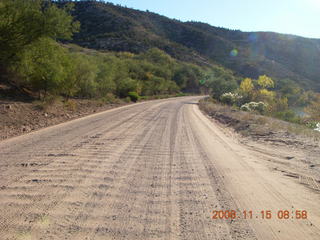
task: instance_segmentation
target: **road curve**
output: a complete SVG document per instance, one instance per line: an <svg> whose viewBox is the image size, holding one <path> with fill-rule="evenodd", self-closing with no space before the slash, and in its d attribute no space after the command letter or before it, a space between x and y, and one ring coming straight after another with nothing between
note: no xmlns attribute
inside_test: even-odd
<svg viewBox="0 0 320 240"><path fill-rule="evenodd" d="M61 124L0 142L0 239L137 239L188 239L193 240L220 239L320 239L319 195L292 180L273 173L259 161L259 155L239 144L203 115L196 104L200 97L185 97L181 98L153 101L122 107ZM290 214L300 210L308 211L308 219L293 219L278 219L274 214L280 210L290 210ZM212 219L214 210L236 210L238 215L235 219ZM261 211L271 210L273 216L269 219L262 219ZM241 214L244 210L253 212L253 219L245 219Z"/></svg>

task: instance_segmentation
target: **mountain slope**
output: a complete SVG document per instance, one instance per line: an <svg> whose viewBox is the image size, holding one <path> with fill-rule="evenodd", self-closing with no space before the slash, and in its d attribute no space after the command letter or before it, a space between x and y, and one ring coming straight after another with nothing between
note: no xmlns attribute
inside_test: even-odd
<svg viewBox="0 0 320 240"><path fill-rule="evenodd" d="M138 52L144 51L152 47L157 47L165 51L174 57L181 60L201 64L205 64L209 62L215 62L231 69L239 75L256 78L259 74L267 74L277 79L289 78L305 88L320 91L320 39L308 39L296 36L267 32L243 32L214 27L207 24L196 22L183 22L155 14L118 6L108 3L89 1L75 2L74 16L81 22L81 31L75 35L73 42L85 47L103 50Z"/></svg>

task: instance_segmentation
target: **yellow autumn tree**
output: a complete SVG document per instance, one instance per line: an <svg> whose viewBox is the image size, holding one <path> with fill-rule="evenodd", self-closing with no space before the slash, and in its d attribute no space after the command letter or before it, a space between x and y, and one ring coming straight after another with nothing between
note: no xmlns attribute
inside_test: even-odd
<svg viewBox="0 0 320 240"><path fill-rule="evenodd" d="M264 98L269 99L273 99L271 98L275 97L275 93L274 91L270 91L266 89L260 89L259 91L259 95L263 97Z"/></svg>
<svg viewBox="0 0 320 240"><path fill-rule="evenodd" d="M274 81L272 80L273 79L265 75L261 75L263 76L259 76L258 81L257 81L259 86L262 88L266 88L265 89L269 88L273 88L274 86Z"/></svg>
<svg viewBox="0 0 320 240"><path fill-rule="evenodd" d="M270 106L274 104L275 96L276 98L276 93L273 91L269 90L269 89L274 87L274 81L269 77L265 75L261 75L263 76L259 76L258 81L257 79L258 86L261 88L255 91L255 95L254 97L256 101L262 101Z"/></svg>
<svg viewBox="0 0 320 240"><path fill-rule="evenodd" d="M252 93L252 92L254 88L254 84L253 86L252 79L250 78L246 78L241 82L240 87L241 94L242 93L247 94Z"/></svg>
<svg viewBox="0 0 320 240"><path fill-rule="evenodd" d="M253 82L251 78L245 78L241 83L239 89L240 94L245 98L243 100L248 102L252 100L253 99L254 91L254 87Z"/></svg>

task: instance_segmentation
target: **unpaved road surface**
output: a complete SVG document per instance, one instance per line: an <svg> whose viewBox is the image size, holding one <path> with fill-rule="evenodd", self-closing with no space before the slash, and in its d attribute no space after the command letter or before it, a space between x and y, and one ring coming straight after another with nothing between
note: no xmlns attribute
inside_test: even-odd
<svg viewBox="0 0 320 240"><path fill-rule="evenodd" d="M297 179L270 170L265 161L266 155L240 145L235 138L229 136L200 112L196 103L201 97L185 97L173 99L153 101L124 107L93 115L0 142L0 239L144 239L191 239L320 239L320 200L318 192L299 183ZM238 215L236 219L212 219L214 210L236 210ZM290 210L290 219L279 219L275 216L279 210ZM308 215L307 219L295 219L293 212L306 209ZM253 219L246 219L241 215L242 211L253 211ZM261 211L272 211L271 219L262 219Z"/></svg>

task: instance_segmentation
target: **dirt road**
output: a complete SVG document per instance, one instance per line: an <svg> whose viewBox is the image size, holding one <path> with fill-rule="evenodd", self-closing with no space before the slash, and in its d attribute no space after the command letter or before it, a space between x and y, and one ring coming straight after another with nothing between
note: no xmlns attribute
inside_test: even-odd
<svg viewBox="0 0 320 240"><path fill-rule="evenodd" d="M237 139L227 134L200 112L196 103L200 97L186 97L173 99L153 101L119 108L72 121L25 135L0 142L0 239L149 239L282 239L320 239L320 200L319 193L299 183L297 179L288 177L276 171L271 171L265 159L266 155L245 147L238 143ZM212 219L214 210L237 210L235 219ZM289 219L279 219L286 209L289 213ZM298 219L300 214L304 209L308 219ZM243 211L248 211L246 220ZM266 210L271 212L271 219ZM252 210L252 218L248 212Z"/></svg>

